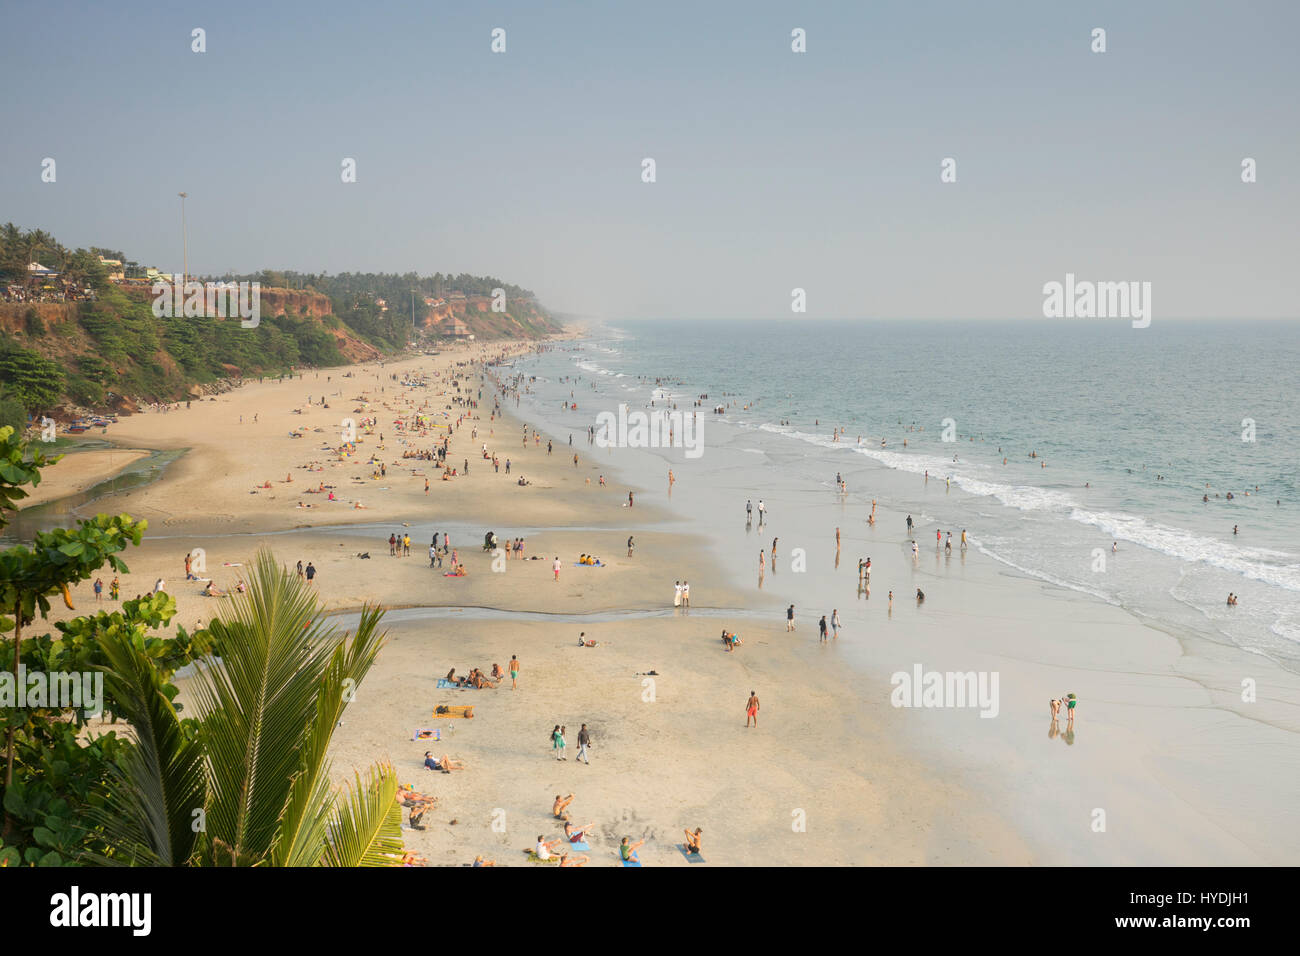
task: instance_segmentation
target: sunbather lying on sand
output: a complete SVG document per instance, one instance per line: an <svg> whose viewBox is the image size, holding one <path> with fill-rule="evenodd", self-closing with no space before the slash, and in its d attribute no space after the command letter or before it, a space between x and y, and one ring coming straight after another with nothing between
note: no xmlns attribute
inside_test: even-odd
<svg viewBox="0 0 1300 956"><path fill-rule="evenodd" d="M409 824L414 829L420 830L424 829L419 822L423 815L434 806L435 798L416 793L409 785L405 788L399 786L396 796L396 802L401 806L409 807Z"/></svg>
<svg viewBox="0 0 1300 956"><path fill-rule="evenodd" d="M425 752L424 766L428 769L445 773L449 773L453 770L460 770L465 768L463 762L455 761L445 755L435 759L430 752Z"/></svg>

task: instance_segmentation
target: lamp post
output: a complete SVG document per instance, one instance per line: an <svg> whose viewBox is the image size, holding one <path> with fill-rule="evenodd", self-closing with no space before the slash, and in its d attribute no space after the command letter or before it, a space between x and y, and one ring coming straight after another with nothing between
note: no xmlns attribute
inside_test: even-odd
<svg viewBox="0 0 1300 956"><path fill-rule="evenodd" d="M185 286L188 273L188 254L185 209L185 200L188 194L185 192L179 192L178 195L181 199L183 250L183 269L181 291L184 296Z"/></svg>

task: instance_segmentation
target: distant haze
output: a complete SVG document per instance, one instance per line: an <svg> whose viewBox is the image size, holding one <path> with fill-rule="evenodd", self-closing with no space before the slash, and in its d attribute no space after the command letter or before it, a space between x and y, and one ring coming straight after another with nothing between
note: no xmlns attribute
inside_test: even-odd
<svg viewBox="0 0 1300 956"><path fill-rule="evenodd" d="M1044 284L1075 273L1081 280L1151 282L1154 321L1183 317L1295 317L1300 199L1300 5L1291 2L923 3L359 3L83 4L7 2L0 56L6 103L0 167L0 220L47 230L67 246L105 246L166 271L181 270L180 191L186 191L191 273L263 270L487 273L532 290L553 310L600 317L791 317L791 290L806 290L808 317L1041 317ZM940 163L955 158L957 182L940 183ZM356 183L339 181L343 159L356 159ZM792 29L806 30L807 53L791 52ZM191 52L193 28L206 30L206 53ZM655 159L657 182L642 183L642 159ZM506 52L491 53L492 29L505 29ZM1256 160L1258 182L1242 183L1244 158ZM44 158L56 160L57 181L40 181ZM1091 51L1096 27L1106 29L1106 53Z"/></svg>

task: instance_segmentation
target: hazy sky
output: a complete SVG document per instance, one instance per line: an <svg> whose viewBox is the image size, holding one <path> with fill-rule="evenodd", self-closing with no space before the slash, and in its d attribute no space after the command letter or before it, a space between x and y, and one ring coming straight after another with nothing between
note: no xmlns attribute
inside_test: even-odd
<svg viewBox="0 0 1300 956"><path fill-rule="evenodd" d="M179 190L187 190L191 272L305 270L487 273L532 288L551 309L610 317L789 317L792 288L806 289L809 317L1011 317L1041 315L1043 284L1073 272L1081 279L1151 281L1154 317L1296 317L1300 202L1300 3L1286 2L930 3L616 2L422 3L6 3L0 57L5 99L0 156L0 220L48 230L69 246L107 245L165 271L181 269ZM939 182L944 157L957 159L957 183ZM1241 182L1242 158L1258 161L1258 183ZM357 160L357 183L340 182L343 158ZM791 52L792 29L806 29L807 53ZM190 52L194 27L206 30L207 53ZM1093 28L1106 29L1107 53L1091 52ZM43 158L57 160L57 182L41 182ZM495 27L506 29L506 53L490 52ZM656 160L657 182L641 182L644 157Z"/></svg>

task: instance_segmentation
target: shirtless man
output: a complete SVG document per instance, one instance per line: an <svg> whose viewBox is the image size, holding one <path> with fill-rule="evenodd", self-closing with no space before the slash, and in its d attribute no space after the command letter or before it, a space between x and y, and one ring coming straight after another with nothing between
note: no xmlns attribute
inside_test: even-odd
<svg viewBox="0 0 1300 956"><path fill-rule="evenodd" d="M558 819L568 822L570 817L566 811L567 806L575 799L572 793L563 798L557 793L553 807L553 816Z"/></svg>
<svg viewBox="0 0 1300 956"><path fill-rule="evenodd" d="M562 852L559 857L559 863L560 867L581 867L590 861L589 855L577 855L571 856L566 852Z"/></svg>
<svg viewBox="0 0 1300 956"><path fill-rule="evenodd" d="M746 727L748 728L752 719L753 725L756 729L757 723L757 714L760 707L760 703L755 691L751 690L751 694L747 702L746 707L747 720Z"/></svg>
<svg viewBox="0 0 1300 956"><path fill-rule="evenodd" d="M702 829L697 827L693 832L689 829L684 830L686 841L685 845L688 853L695 854L699 854L701 851Z"/></svg>

